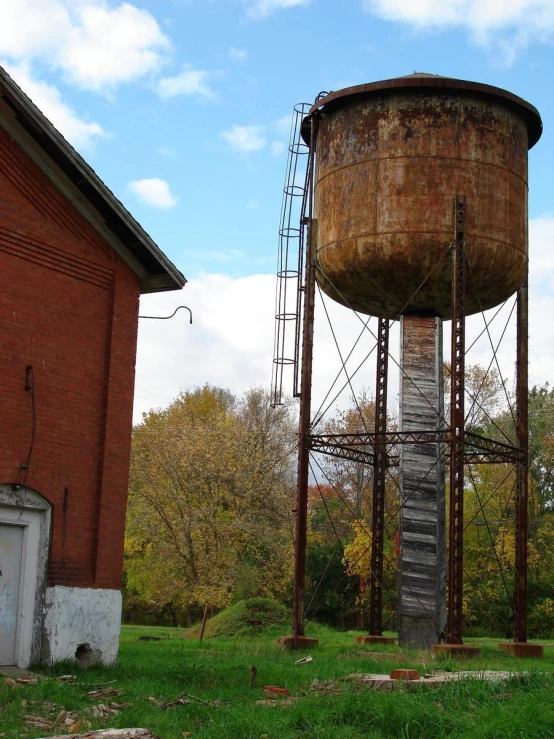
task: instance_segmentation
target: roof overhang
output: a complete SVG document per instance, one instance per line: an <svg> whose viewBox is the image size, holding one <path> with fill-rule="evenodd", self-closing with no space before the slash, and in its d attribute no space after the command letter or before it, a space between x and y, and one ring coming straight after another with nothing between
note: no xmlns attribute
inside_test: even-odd
<svg viewBox="0 0 554 739"><path fill-rule="evenodd" d="M10 77L4 69L0 66L0 124L18 143L82 214L106 239L115 250L141 279L141 293L157 292L180 289L186 284L186 279L92 169Z"/></svg>

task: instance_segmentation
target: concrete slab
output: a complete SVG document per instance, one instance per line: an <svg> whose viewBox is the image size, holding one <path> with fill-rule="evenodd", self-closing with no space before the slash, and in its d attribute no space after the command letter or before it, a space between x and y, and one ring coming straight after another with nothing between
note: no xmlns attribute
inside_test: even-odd
<svg viewBox="0 0 554 739"><path fill-rule="evenodd" d="M388 691L412 689L416 686L429 687L436 687L447 683L468 680L484 680L494 682L502 682L519 675L525 675L529 673L522 672L479 670L480 671L437 672L426 674L418 679L394 679L392 675L380 674L348 674L347 679L353 680L366 687L384 691Z"/></svg>

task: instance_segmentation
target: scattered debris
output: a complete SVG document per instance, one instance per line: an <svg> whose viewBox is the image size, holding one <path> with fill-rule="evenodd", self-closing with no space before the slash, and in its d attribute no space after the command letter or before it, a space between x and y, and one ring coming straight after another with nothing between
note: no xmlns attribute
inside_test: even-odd
<svg viewBox="0 0 554 739"><path fill-rule="evenodd" d="M211 707L218 707L221 705L221 701L217 700L210 703L196 697L190 694L186 693L184 693L185 696L201 704Z"/></svg>
<svg viewBox="0 0 554 739"><path fill-rule="evenodd" d="M24 714L23 719L26 728L38 728L50 731L60 726L66 728L71 735L89 728L91 724L86 717L88 715L96 720L104 721L118 714L130 705L129 703L118 703L112 702L108 704L100 703L85 709L86 716L82 716L83 712L69 711L50 701L43 701L41 705L42 710L41 714Z"/></svg>
<svg viewBox="0 0 554 739"><path fill-rule="evenodd" d="M42 716L33 714L23 714L23 722L27 728L37 728L49 730L55 727L54 722L44 718Z"/></svg>
<svg viewBox="0 0 554 739"><path fill-rule="evenodd" d="M317 691L324 692L334 695L338 695L342 694L343 690L339 688L336 682L331 680L325 681L321 681L317 679L314 679L311 684L309 688L313 691Z"/></svg>
<svg viewBox="0 0 554 739"><path fill-rule="evenodd" d="M261 705L277 707L283 707L292 706L298 699L294 697L289 698L275 699L261 699L256 701L256 705Z"/></svg>
<svg viewBox="0 0 554 739"><path fill-rule="evenodd" d="M62 682L69 681L74 681L78 680L76 675L66 674L67 675L62 675L57 677L57 680Z"/></svg>
<svg viewBox="0 0 554 739"><path fill-rule="evenodd" d="M46 737L40 739L158 739L149 730L141 728L127 728L123 729L107 729L82 733L75 733Z"/></svg>
<svg viewBox="0 0 554 739"><path fill-rule="evenodd" d="M36 685L39 679L35 676L31 676L29 677L23 677L17 678L16 677L15 682L20 685Z"/></svg>
<svg viewBox="0 0 554 739"><path fill-rule="evenodd" d="M108 704L102 704L102 703L92 706L91 711L92 714L95 719L105 720L111 716L116 715L132 704L126 703L119 703L113 702Z"/></svg>
<svg viewBox="0 0 554 739"><path fill-rule="evenodd" d="M253 665L250 672L250 686L251 688L255 688L256 679L257 673L257 668Z"/></svg>
<svg viewBox="0 0 554 739"><path fill-rule="evenodd" d="M307 656L298 660L293 664L298 665L314 662L312 661L314 661L312 657L311 656Z"/></svg>
<svg viewBox="0 0 554 739"><path fill-rule="evenodd" d="M279 696L289 696L291 692L287 689L276 686L264 686L263 690L264 696L278 695Z"/></svg>
<svg viewBox="0 0 554 739"><path fill-rule="evenodd" d="M158 708L162 709L166 709L172 706L177 705L190 705L190 701L183 698L187 693L182 693L174 699L167 701L163 702L158 700L152 696L149 696L148 699L151 703L155 704Z"/></svg>
<svg viewBox="0 0 554 739"><path fill-rule="evenodd" d="M88 691L88 695L95 698L103 698L107 697L120 695L124 692L123 688L117 688L114 687L110 688L102 688L94 690Z"/></svg>

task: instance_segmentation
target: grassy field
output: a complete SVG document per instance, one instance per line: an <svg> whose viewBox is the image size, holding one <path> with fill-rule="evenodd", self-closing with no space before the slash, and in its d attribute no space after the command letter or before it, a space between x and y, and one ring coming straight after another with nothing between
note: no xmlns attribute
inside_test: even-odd
<svg viewBox="0 0 554 739"><path fill-rule="evenodd" d="M318 637L321 645L309 651L314 662L295 666L294 661L307 654L282 651L276 646L275 637L287 630L274 628L263 635L199 640L178 638L183 630L149 627L123 627L119 665L112 669L96 667L77 673L74 665L62 664L40 672L36 684L13 684L0 678L0 736L10 739L29 739L68 732L63 726L47 731L27 726L23 716L41 716L53 720L63 709L84 720L84 728L145 727L162 739L198 738L269 739L300 737L319 739L343 739L357 737L398 737L404 739L431 737L554 737L554 648L546 648L544 660L519 660L498 651L497 640L467 640L482 647L481 657L462 663L434 659L429 653L403 651L398 648L361 647L354 643L353 633L340 633L314 625L309 635ZM421 674L439 669L493 669L530 672L499 684L474 680L427 689L416 688L387 694L360 686L345 677L352 673L388 673L396 667L418 668ZM280 701L261 703L265 684L289 688L291 698ZM106 719L93 717L93 707L100 703L108 707L110 703L122 704ZM184 702L163 709L149 698L167 703L181 695ZM118 694L89 696L89 690L121 690ZM256 687L250 687L251 666L257 667ZM64 682L59 677L70 672L78 679ZM158 636L161 640L141 641L143 635Z"/></svg>

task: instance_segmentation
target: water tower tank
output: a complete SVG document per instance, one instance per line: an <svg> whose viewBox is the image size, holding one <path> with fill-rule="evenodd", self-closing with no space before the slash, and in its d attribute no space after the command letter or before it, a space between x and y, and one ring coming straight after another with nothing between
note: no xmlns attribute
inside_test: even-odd
<svg viewBox="0 0 554 739"><path fill-rule="evenodd" d="M466 280L466 314L495 306L511 296L527 275L527 152L539 139L543 128L538 111L526 101L506 91L488 85L424 74L415 75L358 86L331 93L316 102L303 126L305 138L309 141L311 116L317 117L315 197L315 214L318 224L317 245L318 281L325 292L338 301L364 313L391 318L403 313L451 317L451 278L449 248L454 234L453 200L458 193L466 196L466 252L469 263Z"/></svg>

